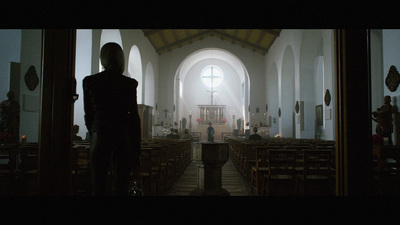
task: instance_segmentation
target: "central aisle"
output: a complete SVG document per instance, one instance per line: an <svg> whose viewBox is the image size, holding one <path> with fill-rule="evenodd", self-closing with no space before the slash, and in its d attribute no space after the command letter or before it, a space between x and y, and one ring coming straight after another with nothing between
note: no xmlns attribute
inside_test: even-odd
<svg viewBox="0 0 400 225"><path fill-rule="evenodd" d="M248 196L248 188L246 184L240 175L235 168L230 160L222 167L222 188L226 189L230 194L230 196ZM169 196L189 196L193 189L197 188L197 168L196 163L192 162L190 165L171 189L169 193L166 194Z"/></svg>

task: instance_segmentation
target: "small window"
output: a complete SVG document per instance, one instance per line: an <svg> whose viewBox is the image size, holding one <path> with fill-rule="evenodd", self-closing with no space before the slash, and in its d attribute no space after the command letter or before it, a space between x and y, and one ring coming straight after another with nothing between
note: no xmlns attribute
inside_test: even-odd
<svg viewBox="0 0 400 225"><path fill-rule="evenodd" d="M201 74L201 76L203 83L209 87L213 87L213 88L218 86L222 83L223 79L223 74L220 68L219 68L215 66L209 66L205 68L204 68Z"/></svg>

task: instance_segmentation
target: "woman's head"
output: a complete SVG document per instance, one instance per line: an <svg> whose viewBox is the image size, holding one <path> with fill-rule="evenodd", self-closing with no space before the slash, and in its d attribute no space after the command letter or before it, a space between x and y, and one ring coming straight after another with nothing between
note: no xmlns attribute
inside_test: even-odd
<svg viewBox="0 0 400 225"><path fill-rule="evenodd" d="M100 55L101 63L104 68L106 71L110 71L120 73L122 74L124 72L125 62L124 54L122 48L118 44L113 42L109 42L104 45L101 49Z"/></svg>

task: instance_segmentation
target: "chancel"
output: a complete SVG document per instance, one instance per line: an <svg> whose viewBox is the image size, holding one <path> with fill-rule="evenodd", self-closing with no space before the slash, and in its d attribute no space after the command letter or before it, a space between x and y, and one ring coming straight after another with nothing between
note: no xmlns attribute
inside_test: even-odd
<svg viewBox="0 0 400 225"><path fill-rule="evenodd" d="M10 140L7 132L2 132L0 138L1 189L1 195L59 195L84 196L90 193L90 172L88 168L90 142L84 120L83 97L74 100L72 96L83 96L82 84L83 77L102 71L99 54L101 47L108 42L115 42L123 48L125 59L125 69L123 75L139 81L136 94L141 121L143 160L139 177L135 181L146 195L167 195L188 196L199 177L192 146L207 141L206 130L210 121L215 131L215 144L228 144L229 158L221 167L221 188L227 190L230 196L281 195L314 195L399 194L400 131L398 106L400 93L398 72L400 52L392 47L400 45L400 30L374 29L370 30L314 29L98 29L57 30L13 29L0 31L0 39L4 45L0 50L0 95L4 101L9 90L15 94L15 100L20 104L17 141ZM296 150L297 156L314 154L312 158L322 152L330 154L329 174L322 175L314 182L304 169L308 162L301 156L291 168L284 171L286 180L277 180L278 176L265 171L274 171L269 164L268 155L270 148L285 150L288 156ZM383 137L373 129L378 125L371 117L371 113L383 105L384 96L391 96L393 131ZM166 138L171 131L179 135L188 128L194 140ZM32 74L34 67L40 84L38 88L25 80L25 74ZM247 139L255 126L263 139L255 141ZM87 139L73 141L73 124L80 126L78 135ZM108 191L113 189L113 173L109 170ZM8 115L2 107L2 118Z"/></svg>

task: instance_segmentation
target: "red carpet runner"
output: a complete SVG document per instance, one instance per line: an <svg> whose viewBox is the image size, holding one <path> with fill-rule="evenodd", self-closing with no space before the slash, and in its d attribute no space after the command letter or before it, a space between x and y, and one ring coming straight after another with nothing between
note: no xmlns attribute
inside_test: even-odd
<svg viewBox="0 0 400 225"><path fill-rule="evenodd" d="M248 189L244 181L233 165L231 161L228 161L222 168L222 188L226 189L230 194L230 196L248 196ZM193 161L188 168L171 189L171 191L166 195L173 196L189 196L193 189L197 188L197 166Z"/></svg>

